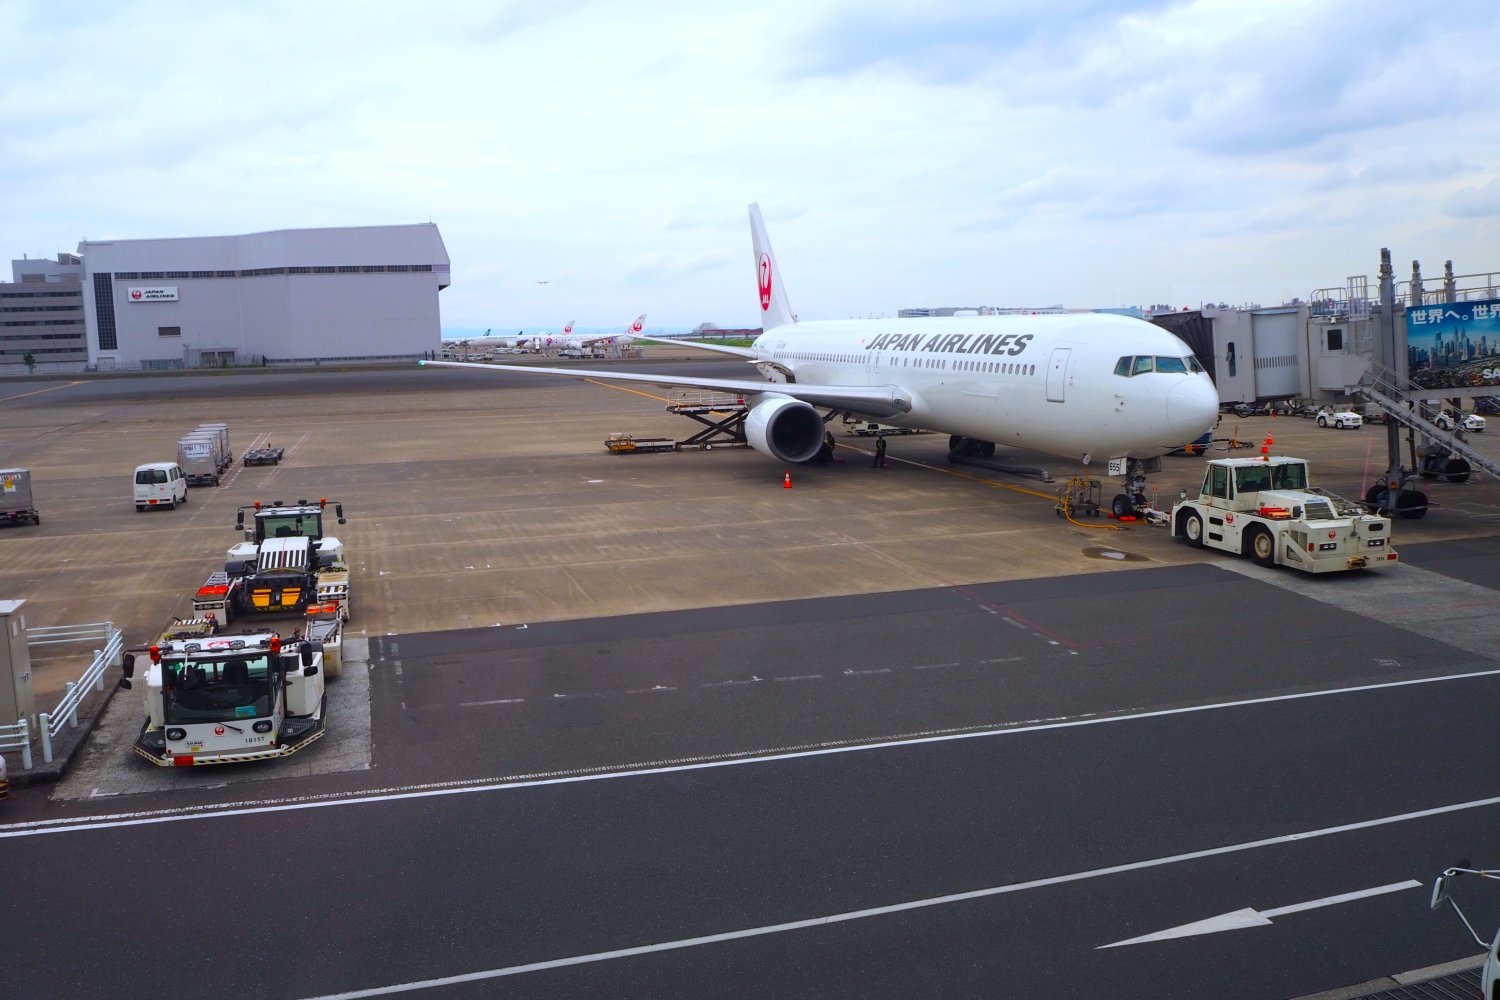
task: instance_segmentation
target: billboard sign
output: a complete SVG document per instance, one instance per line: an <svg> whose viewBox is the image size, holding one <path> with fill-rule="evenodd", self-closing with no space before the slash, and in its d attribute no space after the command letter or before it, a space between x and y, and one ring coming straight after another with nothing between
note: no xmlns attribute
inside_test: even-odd
<svg viewBox="0 0 1500 1000"><path fill-rule="evenodd" d="M149 302L178 301L178 286L130 286L128 290L128 297L130 302Z"/></svg>
<svg viewBox="0 0 1500 1000"><path fill-rule="evenodd" d="M1500 389L1500 298L1419 306L1406 308L1406 322L1409 377L1416 386L1426 389L1462 389L1491 386Z"/></svg>

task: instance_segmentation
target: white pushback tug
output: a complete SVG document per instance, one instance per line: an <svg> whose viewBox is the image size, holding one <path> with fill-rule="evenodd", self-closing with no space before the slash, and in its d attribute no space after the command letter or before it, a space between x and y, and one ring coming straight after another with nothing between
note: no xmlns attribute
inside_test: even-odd
<svg viewBox="0 0 1500 1000"><path fill-rule="evenodd" d="M253 629L234 635L220 633L213 616L174 621L148 651L150 662L145 675L145 720L133 749L146 759L159 766L188 766L267 759L297 752L324 735L326 718L325 676L336 671L343 622L335 609L317 609L307 635L296 632L286 641L270 628ZM133 671L133 659L126 669L127 678Z"/></svg>
<svg viewBox="0 0 1500 1000"><path fill-rule="evenodd" d="M1181 497L1169 516L1172 535L1195 547L1210 547L1251 557L1262 566L1284 565L1312 573L1336 572L1392 564L1400 558L1392 546L1391 519L1367 512L1363 506L1309 484L1307 463L1303 459L1284 456L1263 456L1259 458L1230 458L1209 460L1198 498Z"/></svg>

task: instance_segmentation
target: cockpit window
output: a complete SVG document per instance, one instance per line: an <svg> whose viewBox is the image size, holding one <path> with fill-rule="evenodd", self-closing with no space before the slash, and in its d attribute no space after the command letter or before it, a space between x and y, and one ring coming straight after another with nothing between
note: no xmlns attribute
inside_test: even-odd
<svg viewBox="0 0 1500 1000"><path fill-rule="evenodd" d="M1148 356L1123 357L1118 360L1114 374L1127 377L1154 372L1169 373L1207 373L1195 356L1190 355L1186 357Z"/></svg>

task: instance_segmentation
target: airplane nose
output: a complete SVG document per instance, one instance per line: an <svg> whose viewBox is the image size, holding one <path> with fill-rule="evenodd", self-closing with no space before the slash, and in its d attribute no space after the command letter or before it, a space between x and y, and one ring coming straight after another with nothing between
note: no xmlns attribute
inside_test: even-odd
<svg viewBox="0 0 1500 1000"><path fill-rule="evenodd" d="M1167 417L1172 430L1185 439L1190 440L1213 428L1217 418L1219 402L1216 388L1209 378L1200 374L1173 387L1167 398Z"/></svg>

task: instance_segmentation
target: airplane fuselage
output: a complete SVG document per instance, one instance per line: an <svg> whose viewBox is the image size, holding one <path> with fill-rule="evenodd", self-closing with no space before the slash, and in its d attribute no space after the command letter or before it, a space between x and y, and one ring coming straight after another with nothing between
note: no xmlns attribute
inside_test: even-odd
<svg viewBox="0 0 1500 1000"><path fill-rule="evenodd" d="M1115 314L1074 314L800 322L765 331L751 347L761 371L799 384L896 386L908 397L909 411L877 418L890 425L926 428L1009 447L1066 455L1087 452L1096 457L1152 458L1175 449L1212 427L1218 399L1215 388L1180 338L1149 323ZM1138 374L1119 374L1123 358L1167 359Z"/></svg>

